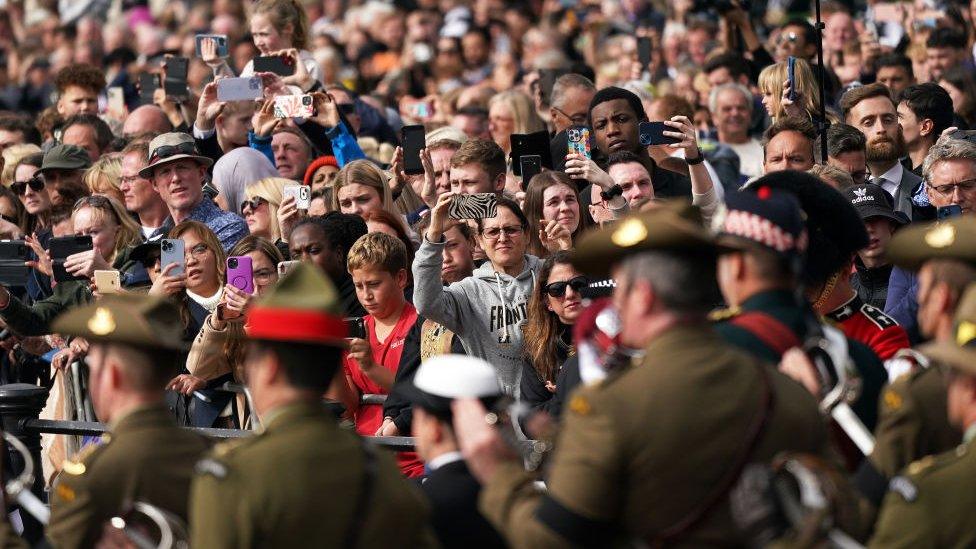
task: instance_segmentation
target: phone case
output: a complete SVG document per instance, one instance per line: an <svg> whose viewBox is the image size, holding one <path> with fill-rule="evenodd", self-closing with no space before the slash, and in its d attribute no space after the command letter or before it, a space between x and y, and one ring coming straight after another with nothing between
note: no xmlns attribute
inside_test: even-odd
<svg viewBox="0 0 976 549"><path fill-rule="evenodd" d="M288 95L286 96L276 96L274 104L274 114L275 118L310 118L314 112L312 95Z"/></svg>
<svg viewBox="0 0 976 549"><path fill-rule="evenodd" d="M309 186L305 185L288 185L283 188L283 197L293 196L295 199L296 207L301 210L308 210L310 206L311 196L311 190Z"/></svg>
<svg viewBox="0 0 976 549"><path fill-rule="evenodd" d="M795 74L795 57L790 56L788 59L787 73L787 78L790 84L790 92L788 93L788 97L791 101L795 101L796 97Z"/></svg>
<svg viewBox="0 0 976 549"><path fill-rule="evenodd" d="M663 132L673 130L662 122L652 122L646 121L639 124L639 143L644 146L679 143L681 139L665 136Z"/></svg>
<svg viewBox="0 0 976 549"><path fill-rule="evenodd" d="M264 72L270 72L283 77L290 76L295 73L295 68L290 57L270 56L260 56L253 59L253 68L255 73Z"/></svg>
<svg viewBox="0 0 976 549"><path fill-rule="evenodd" d="M10 287L19 287L26 286L29 273L29 268L24 264L28 260L29 252L29 248L24 241L6 241L0 241L0 284Z"/></svg>
<svg viewBox="0 0 976 549"><path fill-rule="evenodd" d="M454 196L449 206L448 213L449 217L453 219L477 219L494 218L497 214L497 198L495 194L491 193L480 193L478 194L462 194Z"/></svg>
<svg viewBox="0 0 976 549"><path fill-rule="evenodd" d="M424 170L420 155L420 151L425 145L425 128L421 125L414 125L412 126L404 126L401 131L401 137L404 165L404 172L409 175L416 175L423 174Z"/></svg>
<svg viewBox="0 0 976 549"><path fill-rule="evenodd" d="M589 159L591 158L590 135L589 129L585 127L572 127L567 129L568 153L573 153L582 155Z"/></svg>
<svg viewBox="0 0 976 549"><path fill-rule="evenodd" d="M111 270L96 270L94 273L94 280L97 291L102 294L118 293L121 284L121 280L119 271Z"/></svg>
<svg viewBox="0 0 976 549"><path fill-rule="evenodd" d="M247 256L232 256L227 258L227 282L231 285L249 294L254 294L253 272L252 259Z"/></svg>
<svg viewBox="0 0 976 549"><path fill-rule="evenodd" d="M217 93L219 101L249 101L259 99L263 97L263 89L260 77L248 77L244 78L226 78L217 80Z"/></svg>
<svg viewBox="0 0 976 549"><path fill-rule="evenodd" d="M65 236L51 239L49 249L50 257L51 255L53 276L56 281L61 282L76 280L85 280L85 277L76 277L67 272L64 267L65 260L70 256L79 253L91 250L93 246L91 236Z"/></svg>
<svg viewBox="0 0 976 549"><path fill-rule="evenodd" d="M362 339L366 339L367 337L365 323L364 319L361 317L349 317L344 319L347 325L349 338Z"/></svg>
<svg viewBox="0 0 976 549"><path fill-rule="evenodd" d="M169 273L172 276L183 274L185 271L185 249L184 242L179 239L163 239L161 242L161 250L160 265L161 269L165 269L167 265L174 263L178 266Z"/></svg>
<svg viewBox="0 0 976 549"><path fill-rule="evenodd" d="M521 176L520 157L530 155L539 155L542 161L542 165L552 170L553 166L549 135L546 130L529 134L511 134L511 140L512 148L510 156L513 172L516 176Z"/></svg>
<svg viewBox="0 0 976 549"><path fill-rule="evenodd" d="M178 97L184 97L188 96L187 80L189 61L187 58L179 57L174 57L167 60L166 70L164 80L164 89L167 96Z"/></svg>
<svg viewBox="0 0 976 549"><path fill-rule="evenodd" d="M227 35L203 34L199 34L195 36L196 46L196 57L202 57L202 41L207 38L213 38L216 42L218 57L225 58L229 56L229 53L227 43Z"/></svg>
<svg viewBox="0 0 976 549"><path fill-rule="evenodd" d="M522 156L520 162L522 175L521 186L523 191L526 190L528 185L533 177L541 172L541 158L537 155Z"/></svg>
<svg viewBox="0 0 976 549"><path fill-rule="evenodd" d="M140 99L143 104L153 104L153 95L155 91L159 86L159 79L157 74L151 73L144 73L139 76L140 90Z"/></svg>

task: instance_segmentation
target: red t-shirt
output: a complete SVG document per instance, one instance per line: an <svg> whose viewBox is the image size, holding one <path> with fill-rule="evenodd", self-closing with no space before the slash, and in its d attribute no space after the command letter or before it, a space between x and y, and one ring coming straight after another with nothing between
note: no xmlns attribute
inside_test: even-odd
<svg viewBox="0 0 976 549"><path fill-rule="evenodd" d="M405 339L418 317L415 307L408 301L396 325L383 343L376 338L375 319L370 315L365 315L364 322L375 364L397 373ZM373 436L382 424L383 418L383 405L372 404L370 405L361 405L354 415L356 430L361 436ZM377 384L362 372L357 362L345 355L342 368L359 394L388 394L388 391ZM423 464L414 452L398 452L397 460L403 474L408 477L415 477L423 474Z"/></svg>

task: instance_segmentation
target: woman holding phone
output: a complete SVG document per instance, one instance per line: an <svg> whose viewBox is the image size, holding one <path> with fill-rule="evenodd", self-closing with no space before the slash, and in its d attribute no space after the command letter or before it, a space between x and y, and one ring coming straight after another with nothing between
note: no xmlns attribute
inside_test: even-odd
<svg viewBox="0 0 976 549"><path fill-rule="evenodd" d="M524 210L529 221L529 253L543 259L558 248L558 240L569 235L573 242L588 226L588 220L586 216L581 215L581 203L579 193L569 177L563 172L545 170L529 180L524 205Z"/></svg>

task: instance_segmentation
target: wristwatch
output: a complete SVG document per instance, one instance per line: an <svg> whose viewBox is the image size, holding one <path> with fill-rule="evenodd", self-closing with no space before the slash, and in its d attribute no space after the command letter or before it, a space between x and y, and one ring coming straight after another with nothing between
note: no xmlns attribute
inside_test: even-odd
<svg viewBox="0 0 976 549"><path fill-rule="evenodd" d="M700 147L698 149L698 154L697 158L692 159L690 158L686 158L686 163L690 165L696 165L702 163L705 159L702 151Z"/></svg>

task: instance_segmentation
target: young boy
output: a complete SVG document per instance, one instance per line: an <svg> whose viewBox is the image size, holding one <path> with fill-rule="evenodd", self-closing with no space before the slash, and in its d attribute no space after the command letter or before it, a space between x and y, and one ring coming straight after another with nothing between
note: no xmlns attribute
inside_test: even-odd
<svg viewBox="0 0 976 549"><path fill-rule="evenodd" d="M403 297L408 277L407 250L400 240L384 233L370 233L358 239L348 253L347 268L352 278L358 300L368 314L357 323L364 328L364 334L350 334L349 350L344 359L343 369L345 375L333 384L330 395L343 403L355 422L357 432L365 436L373 436L381 426L383 419L382 404L359 404L362 394L388 394L393 384L403 349L405 338L417 319L416 309ZM423 466L414 453L399 453L398 460L401 470L408 478L423 474Z"/></svg>

